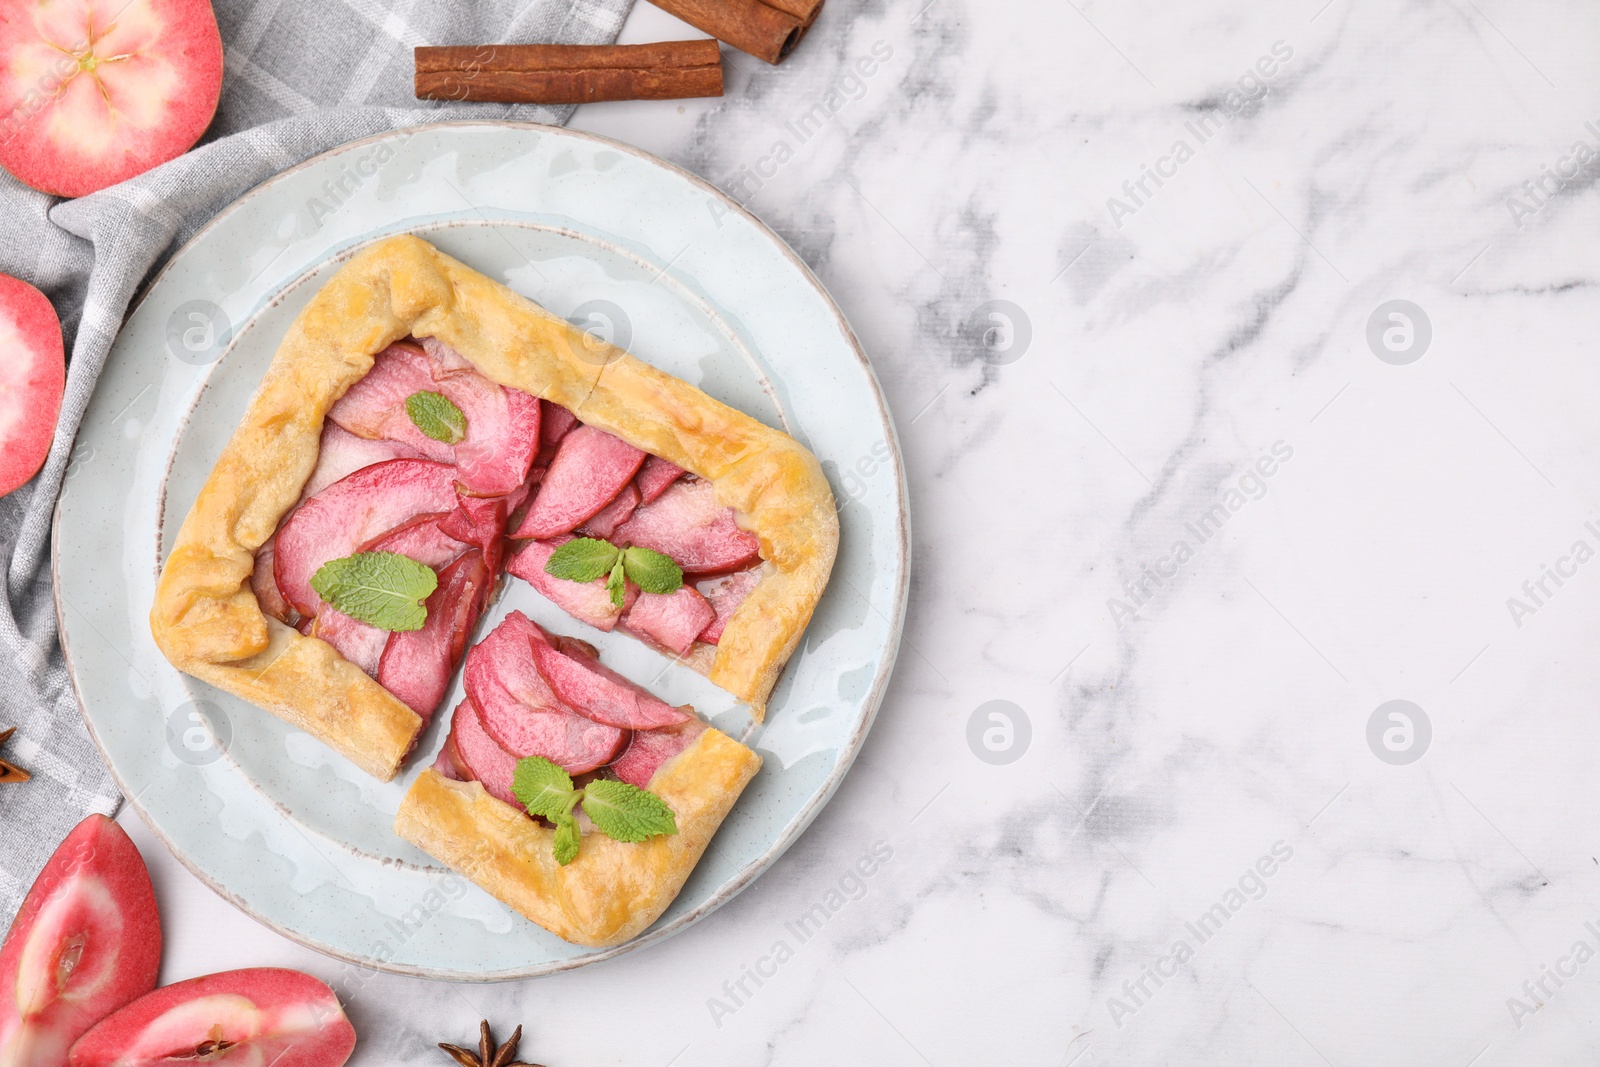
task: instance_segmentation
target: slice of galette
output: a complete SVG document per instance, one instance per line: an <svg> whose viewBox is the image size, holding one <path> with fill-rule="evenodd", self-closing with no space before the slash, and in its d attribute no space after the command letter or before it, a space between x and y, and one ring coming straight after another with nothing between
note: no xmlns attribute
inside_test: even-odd
<svg viewBox="0 0 1600 1067"><path fill-rule="evenodd" d="M690 707L674 708L603 666L591 645L547 632L515 610L466 655L465 699L455 710L441 759L414 782L395 817L396 832L539 925L569 941L590 946L613 945L632 938L653 923L674 899L736 799L762 764L755 752L701 721Z"/></svg>
<svg viewBox="0 0 1600 1067"><path fill-rule="evenodd" d="M605 630L620 628L697 669L762 716L766 699L810 618L831 571L839 533L832 495L815 457L799 443L620 350L608 346L412 236L387 239L353 257L299 314L171 546L151 613L152 633L165 655L180 669L267 709L324 741L377 777L391 779L444 694L501 574L509 569L577 618ZM556 690L609 675L599 664L535 649ZM610 729L662 730L666 724L610 723Z"/></svg>

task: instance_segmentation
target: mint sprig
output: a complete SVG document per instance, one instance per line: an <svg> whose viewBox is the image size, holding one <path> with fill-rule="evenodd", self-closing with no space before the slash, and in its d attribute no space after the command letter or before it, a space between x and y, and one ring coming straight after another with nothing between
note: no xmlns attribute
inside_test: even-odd
<svg viewBox="0 0 1600 1067"><path fill-rule="evenodd" d="M572 581L589 582L608 575L607 586L613 605L620 608L624 604L625 580L631 580L644 591L655 594L670 594L683 585L683 572L675 562L661 553L639 546L620 549L603 539L585 537L573 539L557 547L545 564L544 570L553 576Z"/></svg>
<svg viewBox="0 0 1600 1067"><path fill-rule="evenodd" d="M466 437L467 423L465 415L453 402L438 392L420 391L410 395L405 403L407 414L418 430L431 439L452 445L458 443Z"/></svg>
<svg viewBox="0 0 1600 1067"><path fill-rule="evenodd" d="M511 789L530 814L548 819L556 825L552 853L559 864L566 866L579 855L581 834L574 811L580 803L597 829L620 842L640 842L656 835L677 833L675 815L659 796L624 782L600 779L583 788L575 788L570 775L562 767L543 757L533 756L518 760Z"/></svg>
<svg viewBox="0 0 1600 1067"><path fill-rule="evenodd" d="M431 568L408 557L392 552L364 552L327 562L311 577L310 584L322 600L337 610L357 620L387 631L398 632L420 630L428 619L424 601L437 589L437 575Z"/></svg>

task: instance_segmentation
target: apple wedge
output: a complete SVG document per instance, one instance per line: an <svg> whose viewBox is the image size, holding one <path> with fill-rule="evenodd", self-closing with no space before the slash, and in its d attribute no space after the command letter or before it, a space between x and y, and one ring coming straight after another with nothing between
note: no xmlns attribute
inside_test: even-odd
<svg viewBox="0 0 1600 1067"><path fill-rule="evenodd" d="M575 582L555 577L544 569L556 548L570 540L570 535L546 541L527 541L507 559L506 569L509 573L526 581L545 597L577 619L606 632L613 630L628 602L627 595L637 595L637 587L629 583L622 608L613 605L604 577L590 582Z"/></svg>
<svg viewBox="0 0 1600 1067"><path fill-rule="evenodd" d="M760 546L757 537L737 527L732 510L716 502L712 483L703 479L677 480L653 502L639 507L615 532L611 540L618 545L638 545L667 555L688 574L714 574L742 568L758 560Z"/></svg>
<svg viewBox="0 0 1600 1067"><path fill-rule="evenodd" d="M540 631L545 640L532 640L531 645L538 672L561 701L579 714L596 722L621 729L645 730L681 724L694 716L669 705L579 649L576 642L562 641L560 647Z"/></svg>
<svg viewBox="0 0 1600 1067"><path fill-rule="evenodd" d="M133 177L182 154L197 142L212 120L220 97L224 52L210 0L35 0L0 5L0 165L26 184L50 194L77 198Z"/></svg>
<svg viewBox="0 0 1600 1067"><path fill-rule="evenodd" d="M641 593L621 620L624 629L680 656L688 654L696 638L716 620L716 612L712 606L693 586L683 585L670 594Z"/></svg>
<svg viewBox="0 0 1600 1067"><path fill-rule="evenodd" d="M0 274L0 352L6 353L0 360L0 497L27 483L42 466L49 453L62 400L65 376L63 336L60 322L50 302L38 289L16 278ZM6 16L0 12L0 28Z"/></svg>
<svg viewBox="0 0 1600 1067"><path fill-rule="evenodd" d="M156 902L148 872L136 847L119 825L98 813L83 820L58 847L31 888L0 952L0 1063L10 1067L61 1067L73 1042L98 1021L155 987L162 941Z"/></svg>
<svg viewBox="0 0 1600 1067"><path fill-rule="evenodd" d="M607 506L633 478L645 460L646 453L610 434L587 425L579 425L563 437L525 517L511 537L544 539L570 532Z"/></svg>
<svg viewBox="0 0 1600 1067"><path fill-rule="evenodd" d="M646 790L651 779L663 764L686 749L709 727L697 717L679 726L634 732L628 748L612 765L611 769L618 779Z"/></svg>
<svg viewBox="0 0 1600 1067"><path fill-rule="evenodd" d="M70 1067L154 1067L189 1062L291 1067L339 1067L349 1059L357 1038L332 989L309 975L288 969L257 968L222 972L175 983L145 995L96 1024L71 1047Z"/></svg>

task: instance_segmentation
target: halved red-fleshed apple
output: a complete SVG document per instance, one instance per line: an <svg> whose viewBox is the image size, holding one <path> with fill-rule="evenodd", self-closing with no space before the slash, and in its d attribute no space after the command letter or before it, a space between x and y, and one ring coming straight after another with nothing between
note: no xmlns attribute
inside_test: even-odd
<svg viewBox="0 0 1600 1067"><path fill-rule="evenodd" d="M21 0L0 6L0 163L21 181L47 194L80 197L136 176L189 150L209 126L220 97L224 56L217 22L209 0Z"/></svg>
<svg viewBox="0 0 1600 1067"><path fill-rule="evenodd" d="M290 1067L339 1067L349 1059L357 1037L331 988L303 972L277 968L256 968L223 972L182 981L147 994L96 1024L71 1047L70 1067L151 1067L193 1062Z"/></svg>
<svg viewBox="0 0 1600 1067"><path fill-rule="evenodd" d="M162 937L150 876L138 851L121 827L98 813L83 820L58 847L28 893L0 953L0 1063L12 1067L58 1067L66 1062L68 1049L79 1036L110 1013L152 990L157 979Z"/></svg>
<svg viewBox="0 0 1600 1067"><path fill-rule="evenodd" d="M16 278L0 274L0 497L15 490L37 474L49 452L63 395L65 370L63 336L59 320L49 300L36 288ZM7 16L0 9L0 31Z"/></svg>

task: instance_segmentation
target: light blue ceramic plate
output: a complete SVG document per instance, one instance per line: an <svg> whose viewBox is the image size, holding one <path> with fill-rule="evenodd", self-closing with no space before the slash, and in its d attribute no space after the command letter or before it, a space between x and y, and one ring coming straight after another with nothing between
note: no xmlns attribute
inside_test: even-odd
<svg viewBox="0 0 1600 1067"><path fill-rule="evenodd" d="M634 148L557 128L509 123L463 123L403 131L344 146L275 177L224 211L173 258L142 298L116 342L88 413L57 514L54 550L58 612L69 665L90 729L128 799L183 863L241 909L298 941L354 963L409 974L468 980L533 976L594 962L683 930L744 889L796 839L838 786L869 729L895 658L909 573L905 487L894 430L872 371L837 307L799 259L771 232L707 184ZM390 832L391 819L409 783L444 741L439 715L398 781L378 784L315 740L258 709L173 670L154 647L146 621L159 566L176 531L294 316L355 249L395 233L415 232L478 270L808 444L821 457L841 506L842 549L828 590L759 727L726 693L627 638L589 630L516 582L483 621L483 633L512 608L599 645L607 662L675 704L691 702L720 727L754 746L766 761L678 898L652 929L630 944L598 952L562 942L444 870Z"/></svg>

